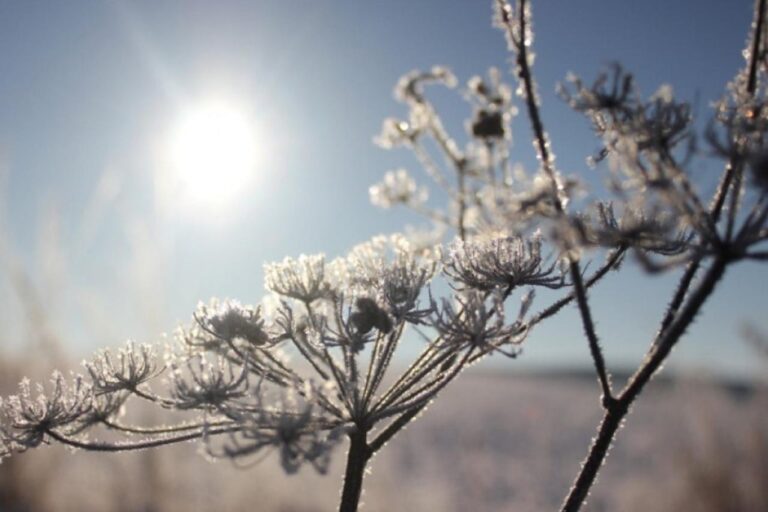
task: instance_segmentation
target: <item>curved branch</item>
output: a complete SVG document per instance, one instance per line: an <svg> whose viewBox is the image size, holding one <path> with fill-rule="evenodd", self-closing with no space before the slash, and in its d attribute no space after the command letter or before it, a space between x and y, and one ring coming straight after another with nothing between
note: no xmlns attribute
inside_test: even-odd
<svg viewBox="0 0 768 512"><path fill-rule="evenodd" d="M44 432L50 437L61 443L72 447L89 451L106 452L120 452L140 450L152 448L194 440L203 436L203 430L198 431L173 437L154 439L133 443L122 443L88 442L70 438L49 429ZM231 427L221 427L219 428L206 430L204 435L216 435L226 433L236 432L240 427L235 428Z"/></svg>

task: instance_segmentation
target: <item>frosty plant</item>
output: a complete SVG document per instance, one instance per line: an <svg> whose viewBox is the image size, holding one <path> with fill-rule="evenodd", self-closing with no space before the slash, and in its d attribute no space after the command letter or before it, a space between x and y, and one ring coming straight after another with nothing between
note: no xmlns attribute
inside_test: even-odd
<svg viewBox="0 0 768 512"><path fill-rule="evenodd" d="M425 215L442 228L454 228L461 240L452 252L465 263L448 265L445 272L478 292L514 284L520 268L500 258L492 247L509 246L511 237L530 232L532 226L542 231L564 269L569 293L564 301L575 300L598 380L604 415L587 455L561 508L565 511L580 510L620 426L634 402L680 340L731 264L747 259L759 261L768 259L765 243L768 238L768 155L765 143L768 114L766 79L766 0L757 0L751 35L745 52L746 66L727 87L726 95L715 104L715 114L704 135L709 154L724 160L724 169L712 198L702 196L686 171L689 162L697 156L690 105L674 100L670 86L663 86L646 101L641 97L630 74L617 64L588 85L574 75L559 92L571 108L587 116L603 148L587 159L593 167L607 161L610 171L608 182L614 201L582 201L579 211L572 207L574 191L581 187L577 179L560 175L541 114L537 87L532 72L532 20L529 0L518 0L514 8L504 0L497 0L495 22L505 33L513 57L516 93L532 130L532 140L539 166L532 178L510 162L510 119L515 112L510 88L501 83L498 70L489 72L489 81L477 76L469 81L463 94L475 111L466 126L472 141L462 150L446 130L424 90L428 84L456 87L456 79L444 67L405 75L396 88L396 97L408 106L408 119L386 119L377 143L385 147L404 146L412 150L433 183L448 199L447 209L429 208L426 193L403 169L389 174L370 190L373 203L386 208L399 203ZM608 270L616 268L628 252L649 272L681 269L679 281L645 357L623 389L614 389L601 349L586 290ZM584 260L594 248L607 251L606 262L592 278L584 280ZM545 286L553 282L551 274L529 275L531 285Z"/></svg>
<svg viewBox="0 0 768 512"><path fill-rule="evenodd" d="M537 315L528 315L534 293L526 291L515 317L508 320L503 303L516 289L543 286L558 288L566 284L554 265L543 263L540 238L504 238L472 246L458 243L444 263L445 274L456 293L452 299L435 300L426 289L440 268L439 251L414 253L404 237L381 237L355 247L347 257L326 263L322 255L304 256L265 266L267 287L280 298L270 307L248 307L232 301L214 301L198 308L189 327L180 329L161 360L152 346L130 344L117 352L103 351L85 365L86 377L54 374L50 390L22 381L20 393L3 401L2 437L5 454L20 452L52 441L87 450L115 452L150 448L196 439L203 441L206 455L246 465L276 451L285 472L293 473L306 463L321 473L327 470L331 449L346 437L350 442L340 510L356 510L360 496L364 471L371 457L415 416L467 366L495 351L515 358L519 346L535 323L554 313L558 306ZM189 418L173 425L137 426L127 421L124 411L130 400L143 400L163 408L189 414ZM424 343L420 355L398 376L389 367L408 327L425 340L408 339L407 343ZM126 436L123 441L105 442L90 439L97 426ZM480 289L472 286L485 270L497 274ZM497 267L483 269L476 265L475 257L495 260Z"/></svg>
<svg viewBox="0 0 768 512"><path fill-rule="evenodd" d="M407 205L458 236L444 249L417 237L379 237L355 247L347 256L327 262L321 254L265 265L266 283L274 298L257 307L215 300L198 308L189 326L181 328L160 357L157 347L130 344L117 352L103 351L85 365L85 376L54 375L50 387L22 382L19 393L2 401L0 452L6 456L56 441L74 448L110 452L146 449L199 439L207 455L246 465L274 452L287 474L307 465L322 473L327 470L332 449L341 442L349 445L339 510L352 512L358 508L365 472L373 456L415 417L466 367L495 352L514 358L535 326L575 302L598 379L604 416L562 509L579 510L630 407L674 348L731 264L746 259L765 260L768 210L768 156L764 144L768 114L766 103L764 29L765 0L759 0L744 69L729 86L704 137L708 146L726 165L713 198L703 197L684 169L696 155L689 105L676 101L666 85L646 101L640 97L631 75L616 65L590 85L573 76L561 95L572 108L588 117L603 146L591 160L596 165L607 162L613 202L573 200L574 191L586 188L558 171L544 126L532 70L530 5L522 0L514 7L496 0L496 23L505 32L512 53L520 107L530 123L539 169L529 177L510 161L513 89L503 83L499 70L470 80L464 95L473 107L467 126L469 142L463 149L449 134L425 91L428 85L456 86L456 78L445 68L409 73L397 84L396 95L408 108L407 120L387 119L377 142L386 147L402 145L412 149L434 186L421 186L403 170L393 171L370 190L373 202L381 206ZM612 387L586 292L618 265L630 253L649 271L681 271L681 278L642 364L622 390ZM135 425L125 411L137 400L170 410L167 425ZM555 300L534 310L534 290L544 287ZM420 345L419 355L409 362L396 354L403 344ZM605 261L588 273L584 261L594 251L605 254ZM426 197L431 189L441 189L449 203L444 209ZM447 296L434 298L438 290L450 290Z"/></svg>

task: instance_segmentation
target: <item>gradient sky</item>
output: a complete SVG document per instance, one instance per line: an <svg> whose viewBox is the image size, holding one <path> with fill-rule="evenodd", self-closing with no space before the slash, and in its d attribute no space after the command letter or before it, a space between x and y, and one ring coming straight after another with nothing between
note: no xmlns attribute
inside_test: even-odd
<svg viewBox="0 0 768 512"><path fill-rule="evenodd" d="M371 2L347 1L36 1L0 2L0 164L4 169L6 203L0 212L8 246L37 287L51 327L77 354L116 344L129 337L147 342L189 318L198 300L218 295L255 303L263 294L262 263L301 253L324 252L331 257L376 234L393 232L422 221L407 211L381 211L369 205L367 189L388 170L400 166L419 171L408 151L384 151L370 142L386 116L405 114L392 97L392 87L404 72L437 64L450 66L462 82L494 65L507 72L509 59L502 34L491 27L491 1L439 0ZM740 66L753 2L738 0L616 2L611 0L547 0L534 3L535 69L543 99L543 113L561 169L595 182L598 173L584 164L598 146L583 118L568 110L553 92L569 70L591 80L602 66L619 60L637 76L642 91L649 96L662 83L671 83L678 97L693 100L699 126L711 115L709 105ZM263 158L251 187L228 211L187 213L153 191L160 156L181 110L212 96L229 97L255 116ZM768 329L765 313L766 269L744 263L732 271L669 365L740 375L762 369L740 337L739 330L746 320ZM630 268L624 275L614 275L591 295L609 362L618 367L637 364L674 283L670 276L647 278ZM571 310L533 336L519 365L571 365L589 362L577 317ZM28 332L6 271L0 278L0 320L5 324L3 342L18 347ZM437 94L450 128L461 140L467 108L460 98ZM533 167L528 125L520 117L514 125L513 157ZM694 165L695 180L709 192L718 168L707 162Z"/></svg>

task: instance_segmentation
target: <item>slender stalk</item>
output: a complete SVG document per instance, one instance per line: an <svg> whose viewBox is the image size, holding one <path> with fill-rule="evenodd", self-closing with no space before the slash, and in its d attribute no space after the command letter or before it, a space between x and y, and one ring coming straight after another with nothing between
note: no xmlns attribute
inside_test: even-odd
<svg viewBox="0 0 768 512"><path fill-rule="evenodd" d="M548 141L541 117L533 75L530 66L530 58L528 54L528 45L531 38L530 32L527 0L519 0L517 4L517 19L519 34L515 34L510 16L505 19L510 40L516 52L517 76L525 92L524 97L528 115L534 134L534 144L545 175L549 180L552 187L553 201L558 216L565 215L565 206L561 194L561 186L549 147ZM610 386L610 382L601 348L597 337L578 261L572 260L569 268L571 277L574 283L574 295L577 300L581 318L603 394L603 401L607 403L613 400ZM503 4L501 9L509 14L508 6Z"/></svg>
<svg viewBox="0 0 768 512"><path fill-rule="evenodd" d="M404 413L395 420L383 431L374 439L370 445L370 450L371 454L375 454L381 448L421 412L426 405L425 403L410 410Z"/></svg>
<svg viewBox="0 0 768 512"><path fill-rule="evenodd" d="M598 430L598 434L594 439L582 468L561 510L565 512L573 512L578 511L585 500L604 461L607 453L613 441L615 434L627 411L618 412L614 408L606 411Z"/></svg>
<svg viewBox="0 0 768 512"><path fill-rule="evenodd" d="M557 175L539 110L538 99L530 66L530 58L528 54L528 45L531 37L529 23L526 13L528 8L526 0L519 0L517 6L517 13L519 28L519 39L515 36L511 19L506 20L507 28L516 51L517 76L524 88L524 98L527 110L528 119L530 120L534 134L534 144L545 175L550 179L555 200L555 207L559 213L563 213L563 206L560 199L559 181Z"/></svg>
<svg viewBox="0 0 768 512"><path fill-rule="evenodd" d="M90 442L67 437L66 435L59 433L54 430L49 429L44 432L50 437L63 444L76 448L88 451L107 452L120 452L142 450L199 439L204 435L203 431L197 431L170 437L165 437L152 439L131 443L127 442L119 443L111 443L94 441ZM241 428L238 426L226 426L210 429L206 435L216 435L226 433L235 432Z"/></svg>
<svg viewBox="0 0 768 512"><path fill-rule="evenodd" d="M457 224L459 237L462 241L466 241L466 235L465 218L467 206L466 203L466 173L463 164L457 168L458 178L459 197L458 200L458 215Z"/></svg>
<svg viewBox="0 0 768 512"><path fill-rule="evenodd" d="M765 8L766 4L765 0L758 0L756 3L756 9L757 9L753 35L749 66L747 89L750 95L754 95L757 85L758 66L761 56L760 57L762 43L761 38L765 21Z"/></svg>
<svg viewBox="0 0 768 512"><path fill-rule="evenodd" d="M364 475L367 463L370 458L371 453L367 444L367 431L359 429L349 434L350 443L339 510L339 512L356 512L358 508L359 502L361 495Z"/></svg>
<svg viewBox="0 0 768 512"><path fill-rule="evenodd" d="M581 316L584 330L589 343L590 350L601 388L602 394L602 400L605 405L613 400L609 375L607 371L605 362L596 332L590 308L587 300L586 289L579 270L575 263L571 263L571 275L573 279L575 295Z"/></svg>
<svg viewBox="0 0 768 512"><path fill-rule="evenodd" d="M618 398L606 407L606 412L580 471L562 507L561 512L577 512L581 507L599 472L614 438L615 434L628 412L631 405L666 359L672 349L682 336L715 288L717 283L723 276L729 260L721 256L716 259L675 319L661 335L652 352L636 372Z"/></svg>
<svg viewBox="0 0 768 512"><path fill-rule="evenodd" d="M605 276L610 270L614 269L623 257L627 250L627 247L622 245L612 251L604 264L584 283L586 290L590 288ZM564 307L575 299L575 293L571 292L548 307L532 316L528 323L529 327L533 327L544 320L558 313Z"/></svg>

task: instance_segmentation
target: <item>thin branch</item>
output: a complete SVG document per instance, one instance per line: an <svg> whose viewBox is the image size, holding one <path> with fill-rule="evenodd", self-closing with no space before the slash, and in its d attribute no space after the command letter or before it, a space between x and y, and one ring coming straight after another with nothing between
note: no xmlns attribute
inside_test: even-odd
<svg viewBox="0 0 768 512"><path fill-rule="evenodd" d="M412 409L404 413L392 422L380 433L376 437L369 445L369 450L372 455L376 453L390 440L422 411L426 404Z"/></svg>
<svg viewBox="0 0 768 512"><path fill-rule="evenodd" d="M573 280L575 294L581 317L585 334L588 340L591 354L602 392L602 398L604 406L608 408L609 404L613 399L610 383L610 378L607 371L603 355L595 329L590 308L587 300L586 289L579 270L575 268L575 263L571 263L571 273Z"/></svg>
<svg viewBox="0 0 768 512"><path fill-rule="evenodd" d="M114 430L129 434L148 435L160 435L201 429L207 425L198 423L186 425L179 425L167 427L136 427L123 425L104 419L101 423L108 428ZM230 421L224 421L208 424L216 427L233 425L234 423Z"/></svg>
<svg viewBox="0 0 768 512"><path fill-rule="evenodd" d="M756 251L752 252L749 252L744 255L744 258L749 259L761 261L768 261L768 251Z"/></svg>
<svg viewBox="0 0 768 512"><path fill-rule="evenodd" d="M659 339L650 355L630 379L627 385L619 397L622 401L632 402L657 370L693 320L703 304L711 294L719 280L723 277L726 268L730 260L723 256L719 256L714 261L702 281L689 297L684 308L679 313Z"/></svg>
<svg viewBox="0 0 768 512"><path fill-rule="evenodd" d="M562 512L577 512L581 507L606 457L616 432L633 402L651 379L693 320L724 274L728 261L725 257L717 257L698 286L691 294L678 315L661 337L653 352L632 377L623 391L607 410L599 428L598 434L591 445L586 459L562 507Z"/></svg>
<svg viewBox="0 0 768 512"><path fill-rule="evenodd" d="M626 254L627 248L622 245L613 251L602 266L584 283L586 288L589 289L600 280L621 261L622 257ZM548 307L532 316L528 322L529 328L556 314L564 307L573 301L576 297L575 293L571 292Z"/></svg>
<svg viewBox="0 0 768 512"><path fill-rule="evenodd" d="M132 443L86 442L69 438L52 430L45 430L46 434L60 443L73 447L89 451L106 452L119 452L141 450L189 441L200 438L203 434L202 430L173 437L161 438ZM215 435L237 431L241 428L232 426L206 430L205 435Z"/></svg>
<svg viewBox="0 0 768 512"><path fill-rule="evenodd" d="M460 163L457 167L458 195L458 208L457 217L458 235L461 240L465 242L467 233L466 234L465 220L467 207L466 200L466 166L464 163Z"/></svg>
<svg viewBox="0 0 768 512"><path fill-rule="evenodd" d="M665 332L674 318L683 302L687 293L700 266L700 261L696 260L689 263L677 286L675 293L672 300L668 306L659 328L651 349L657 344L659 339Z"/></svg>
<svg viewBox="0 0 768 512"><path fill-rule="evenodd" d="M759 0L756 5L757 11L751 50L747 86L747 91L750 95L754 95L757 87L758 65L759 65L761 45L761 38L763 31L763 26L765 22L765 0Z"/></svg>

